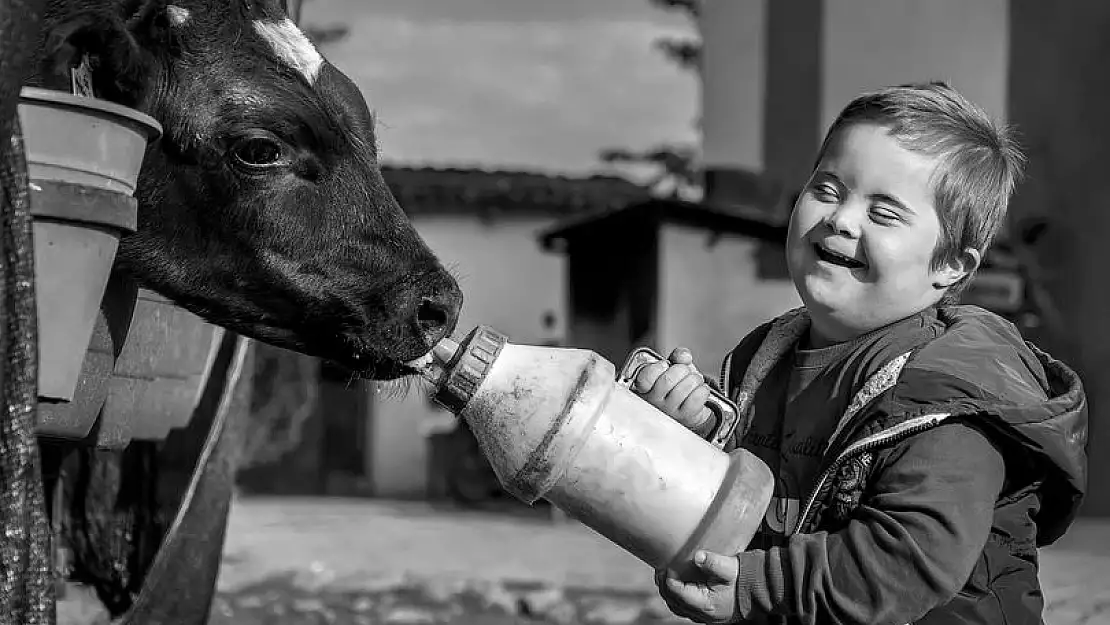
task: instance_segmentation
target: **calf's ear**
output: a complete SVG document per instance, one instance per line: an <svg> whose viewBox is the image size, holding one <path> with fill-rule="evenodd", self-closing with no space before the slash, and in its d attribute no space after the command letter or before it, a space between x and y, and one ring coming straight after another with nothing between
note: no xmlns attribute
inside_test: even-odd
<svg viewBox="0 0 1110 625"><path fill-rule="evenodd" d="M86 75L96 97L133 107L139 104L150 87L159 56L172 53L176 47L169 8L165 2L148 2L127 21L117 15L94 10L76 12L58 24L48 33L43 51L44 61L55 76L68 78L73 70Z"/></svg>

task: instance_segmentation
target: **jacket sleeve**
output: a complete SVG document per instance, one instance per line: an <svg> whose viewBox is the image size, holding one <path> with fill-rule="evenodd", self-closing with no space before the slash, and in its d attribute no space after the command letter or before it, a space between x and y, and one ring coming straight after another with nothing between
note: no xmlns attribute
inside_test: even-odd
<svg viewBox="0 0 1110 625"><path fill-rule="evenodd" d="M785 547L743 552L739 557L741 573L737 583L738 614L745 620L766 613L792 615L806 622L897 624L910 622L949 600L965 585L987 540L992 523L994 506L1003 485L1005 471L1002 455L982 433L963 423L948 423L909 438L893 450L881 473L874 478L873 487L842 531L793 535Z"/></svg>

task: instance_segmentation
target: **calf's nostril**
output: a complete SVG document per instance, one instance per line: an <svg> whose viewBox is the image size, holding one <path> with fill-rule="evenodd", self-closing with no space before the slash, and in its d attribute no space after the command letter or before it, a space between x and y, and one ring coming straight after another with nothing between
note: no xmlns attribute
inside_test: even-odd
<svg viewBox="0 0 1110 625"><path fill-rule="evenodd" d="M462 294L452 282L445 287L437 289L422 297L419 301L414 312L413 325L420 334L426 347L430 349L454 331L462 303Z"/></svg>
<svg viewBox="0 0 1110 625"><path fill-rule="evenodd" d="M450 321L450 312L444 304L430 298L424 298L419 305L417 312L417 322L424 333L431 334L436 332L446 327Z"/></svg>

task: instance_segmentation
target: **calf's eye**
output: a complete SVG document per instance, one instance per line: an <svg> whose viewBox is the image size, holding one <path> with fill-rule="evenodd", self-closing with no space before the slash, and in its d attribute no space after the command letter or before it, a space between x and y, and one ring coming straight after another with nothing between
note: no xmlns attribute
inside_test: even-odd
<svg viewBox="0 0 1110 625"><path fill-rule="evenodd" d="M231 149L231 155L238 164L254 169L271 167L283 164L285 153L283 146L275 140L267 137L248 137L237 142Z"/></svg>

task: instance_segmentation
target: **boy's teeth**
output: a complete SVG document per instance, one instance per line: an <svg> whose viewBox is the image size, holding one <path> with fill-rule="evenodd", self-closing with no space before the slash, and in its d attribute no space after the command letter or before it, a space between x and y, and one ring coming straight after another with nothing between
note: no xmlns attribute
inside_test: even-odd
<svg viewBox="0 0 1110 625"><path fill-rule="evenodd" d="M865 264L852 258L829 249L822 246L818 246L820 252L831 260L844 265L854 267L863 267Z"/></svg>

